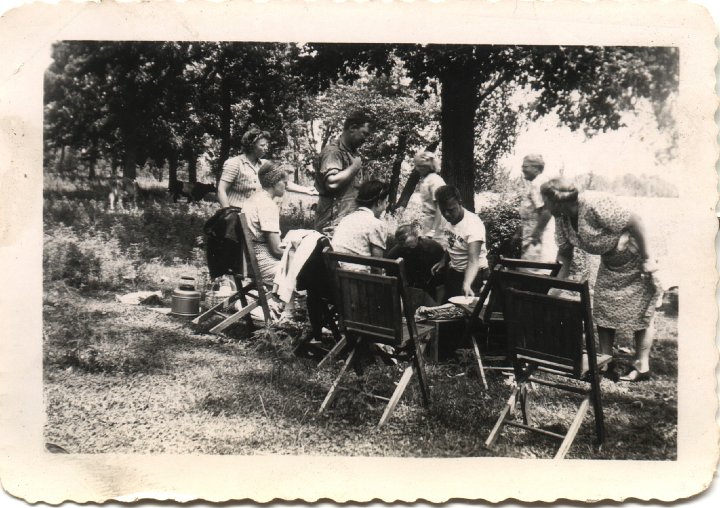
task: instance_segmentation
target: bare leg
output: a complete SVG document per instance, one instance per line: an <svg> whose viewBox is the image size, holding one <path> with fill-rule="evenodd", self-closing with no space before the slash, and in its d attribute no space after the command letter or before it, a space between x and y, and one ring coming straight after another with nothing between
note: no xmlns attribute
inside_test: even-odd
<svg viewBox="0 0 720 508"><path fill-rule="evenodd" d="M654 339L654 335L650 329L639 330L634 333L635 351L635 357L634 366L640 373L644 373L650 370L649 363L651 350Z"/></svg>

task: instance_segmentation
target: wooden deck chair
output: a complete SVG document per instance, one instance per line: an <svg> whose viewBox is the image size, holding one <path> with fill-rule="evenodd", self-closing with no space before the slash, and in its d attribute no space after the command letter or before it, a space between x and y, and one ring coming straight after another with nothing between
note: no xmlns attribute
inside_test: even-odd
<svg viewBox="0 0 720 508"><path fill-rule="evenodd" d="M340 328L345 334L349 353L320 408L320 413L324 412L332 403L342 378L348 369L357 359L358 352L377 344L389 345L403 350L395 359L408 363L392 395L389 400L377 427L383 426L387 422L413 376L417 375L424 405L429 403L429 391L423 356L425 342L433 327L416 324L408 296L403 259L394 260L337 253L326 249L323 254L332 278L340 321ZM339 263L346 263L384 270L384 274L354 271Z"/></svg>
<svg viewBox="0 0 720 508"><path fill-rule="evenodd" d="M548 275L554 277L558 274L561 267L560 263L541 262L501 257L482 289L479 296L478 301L468 317L464 332L464 344L471 343L480 378L484 388L488 388L485 373L485 369L476 335L478 332L485 336L487 344L494 338L505 335L505 326L504 319L498 298L499 290L497 282L498 278L496 274L500 270L511 270L516 271L531 270L535 272L544 272Z"/></svg>
<svg viewBox="0 0 720 508"><path fill-rule="evenodd" d="M251 244L252 234L249 230L246 217L243 213L237 212L240 225L240 242L248 264L246 268L247 274L247 282L238 274L232 274L236 284L237 291L223 301L213 306L193 320L192 323L199 324L213 317L220 317L221 321L210 329L210 333L221 333L229 327L244 318L251 329L254 327L250 312L261 306L265 323L269 324L271 315L268 303L268 298L271 293L268 282L264 281L260 271L254 249ZM235 308L238 301L242 304L240 309ZM253 299L250 302L249 296Z"/></svg>
<svg viewBox="0 0 720 508"><path fill-rule="evenodd" d="M491 448L504 426L509 425L561 440L561 444L555 456L556 460L564 458L575 438L590 404L593 405L597 447L601 446L605 438L604 420L601 400L599 368L610 362L611 355L596 355L589 287L587 281L581 283L540 275L499 270L498 274L503 311L507 325L509 352L516 384L485 444ZM565 392L584 396L565 435L551 431L534 424L531 418L528 397L528 385L535 383ZM546 294L552 289L566 290L578 295L578 300ZM514 418L516 404L521 407L522 423ZM535 287L536 291L521 290L516 287ZM574 384L568 384L566 379L576 380Z"/></svg>

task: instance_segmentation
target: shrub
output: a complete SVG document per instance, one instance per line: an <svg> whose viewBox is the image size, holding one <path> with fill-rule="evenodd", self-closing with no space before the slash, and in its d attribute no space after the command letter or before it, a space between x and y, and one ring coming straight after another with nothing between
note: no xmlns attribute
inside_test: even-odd
<svg viewBox="0 0 720 508"><path fill-rule="evenodd" d="M295 229L314 229L314 224L315 212L309 208L305 208L301 202L297 204L290 204L283 208L280 215L280 223L281 235L285 235L289 231Z"/></svg>
<svg viewBox="0 0 720 508"><path fill-rule="evenodd" d="M483 204L478 214L485 226L487 238L488 260L490 267L494 266L500 256L519 258L521 253L521 246L516 236L517 231L520 226L519 205L520 199L517 194L506 194L483 195Z"/></svg>

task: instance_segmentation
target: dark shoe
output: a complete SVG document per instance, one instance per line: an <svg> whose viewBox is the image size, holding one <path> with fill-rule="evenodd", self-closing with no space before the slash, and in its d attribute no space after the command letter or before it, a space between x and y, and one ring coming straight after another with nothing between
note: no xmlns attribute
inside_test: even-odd
<svg viewBox="0 0 720 508"><path fill-rule="evenodd" d="M617 383L620 379L620 375L617 369L617 365L615 361L610 361L605 367L605 368L600 371L601 375L605 378L613 382L613 383Z"/></svg>
<svg viewBox="0 0 720 508"><path fill-rule="evenodd" d="M649 370L645 372L639 372L636 368L632 368L626 375L621 377L619 381L636 382L645 381L651 379L651 371Z"/></svg>

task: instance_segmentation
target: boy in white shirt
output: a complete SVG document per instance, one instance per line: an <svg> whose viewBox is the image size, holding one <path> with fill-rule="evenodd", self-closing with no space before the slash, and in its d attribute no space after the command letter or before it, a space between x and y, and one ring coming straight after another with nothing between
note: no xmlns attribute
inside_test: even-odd
<svg viewBox="0 0 720 508"><path fill-rule="evenodd" d="M437 189L435 196L440 211L447 222L443 230L448 245L444 256L432 269L433 273L445 268L445 300L458 295L473 297L481 288L483 279L487 275L488 269L485 227L479 217L462 206L462 201L458 188L447 185Z"/></svg>

